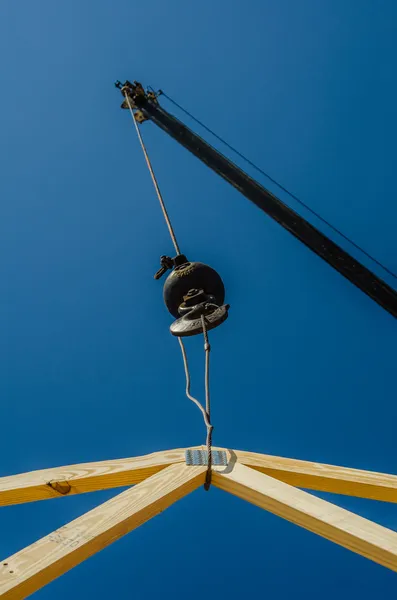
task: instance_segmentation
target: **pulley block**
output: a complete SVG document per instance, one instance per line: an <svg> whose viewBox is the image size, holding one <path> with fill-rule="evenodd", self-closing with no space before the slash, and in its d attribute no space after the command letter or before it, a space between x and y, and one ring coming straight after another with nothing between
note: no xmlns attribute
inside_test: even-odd
<svg viewBox="0 0 397 600"><path fill-rule="evenodd" d="M190 262L183 254L172 258L163 255L160 260L161 266L160 270L156 273L155 278L159 279L167 270L172 269L164 284L163 295L165 304L172 316L176 318L170 327L171 333L176 336L183 337L196 335L203 332L202 316L205 317L207 331L213 329L225 321L228 316L229 305L224 304L225 290L223 282L219 274L212 267L200 262Z"/></svg>

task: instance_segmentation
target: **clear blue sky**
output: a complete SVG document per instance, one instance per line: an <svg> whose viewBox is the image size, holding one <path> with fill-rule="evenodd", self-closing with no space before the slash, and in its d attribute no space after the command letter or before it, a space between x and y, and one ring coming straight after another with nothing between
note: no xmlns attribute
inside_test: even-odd
<svg viewBox="0 0 397 600"><path fill-rule="evenodd" d="M161 254L173 252L128 114L119 109L120 99L113 80L129 78L162 88L396 272L396 261L397 6L392 0L272 0L134 3L126 0L57 3L3 0L0 9L0 53L2 58L0 220L0 327L1 401L0 476L58 465L146 454L151 451L203 443L205 435L200 413L185 397L182 365L177 342L168 332L170 318L162 303L162 285L152 279ZM396 473L396 321L149 122L142 128L182 247L190 258L210 263L223 274L231 307L230 320L213 334L213 415L216 445ZM249 598L362 599L385 596L396 582L394 573L213 488L208 494L200 490L36 594L39 599L80 597L154 599ZM114 495L113 490L0 510L0 556L6 557ZM396 505L323 495L336 503L397 530ZM189 343L195 393L202 394L202 341L196 338Z"/></svg>

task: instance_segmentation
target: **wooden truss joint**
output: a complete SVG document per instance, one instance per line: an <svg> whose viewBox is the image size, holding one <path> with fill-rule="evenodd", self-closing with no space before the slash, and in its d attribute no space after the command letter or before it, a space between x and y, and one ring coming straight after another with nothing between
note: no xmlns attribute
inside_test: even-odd
<svg viewBox="0 0 397 600"><path fill-rule="evenodd" d="M0 478L0 505L8 505L131 485L132 487L0 563L0 599L5 600L19 600L33 593L54 579L161 512L179 499L193 491L204 483L207 468L205 447L158 452L141 457L61 467ZM393 502L397 502L397 476L235 450L213 449L212 479L213 485L366 557L392 570L397 571L397 533L363 518L298 488L317 490Z"/></svg>

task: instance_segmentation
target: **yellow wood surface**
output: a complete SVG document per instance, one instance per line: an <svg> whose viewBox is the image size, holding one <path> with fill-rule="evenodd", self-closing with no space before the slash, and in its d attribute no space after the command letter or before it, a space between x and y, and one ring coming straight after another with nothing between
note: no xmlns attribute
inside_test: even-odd
<svg viewBox="0 0 397 600"><path fill-rule="evenodd" d="M239 462L256 470L297 487L379 500L397 503L397 476L363 470L342 467L306 461L242 451L231 451Z"/></svg>
<svg viewBox="0 0 397 600"><path fill-rule="evenodd" d="M100 550L161 512L177 500L199 487L205 480L206 467L188 467L183 464L175 464L152 476L136 486L127 490L75 520L0 563L0 599L5 600L18 600L26 597Z"/></svg>
<svg viewBox="0 0 397 600"><path fill-rule="evenodd" d="M0 506L53 498L63 496L56 488L70 495L103 489L133 485L141 481L168 466L185 460L185 448L152 453L146 456L73 465L29 472L0 478ZM294 486L299 487L397 503L397 476L368 471L243 451L228 451L229 460L239 462Z"/></svg>
<svg viewBox="0 0 397 600"><path fill-rule="evenodd" d="M392 570L397 571L397 533L361 517L304 491L295 488L270 476L258 472L244 465L237 463L231 468L215 467L212 479L214 485L243 499L351 550L376 562Z"/></svg>
<svg viewBox="0 0 397 600"><path fill-rule="evenodd" d="M0 478L0 506L15 504L59 497L63 495L55 490L56 483L60 483L59 489L67 491L69 483L70 489L67 495L78 494L103 489L133 485L167 467L168 465L185 461L185 449L177 449L167 451L157 452L140 457L104 461L67 466L35 471Z"/></svg>

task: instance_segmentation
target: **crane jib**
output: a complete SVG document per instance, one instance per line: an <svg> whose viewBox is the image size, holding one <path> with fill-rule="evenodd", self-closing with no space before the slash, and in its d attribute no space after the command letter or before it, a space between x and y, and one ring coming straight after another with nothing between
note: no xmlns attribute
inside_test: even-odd
<svg viewBox="0 0 397 600"><path fill-rule="evenodd" d="M145 117L153 122L162 129L250 200L340 273L392 315L397 318L397 292L386 283L319 230L290 208L241 169L176 118L154 102L145 97L141 97L135 101Z"/></svg>

